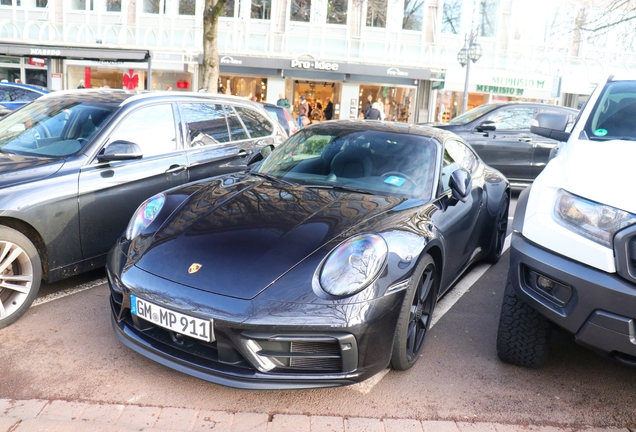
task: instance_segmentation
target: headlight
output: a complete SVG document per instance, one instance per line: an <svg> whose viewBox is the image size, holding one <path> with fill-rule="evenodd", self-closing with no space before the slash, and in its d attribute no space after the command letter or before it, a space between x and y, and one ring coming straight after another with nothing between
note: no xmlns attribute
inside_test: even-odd
<svg viewBox="0 0 636 432"><path fill-rule="evenodd" d="M332 295L339 296L350 296L367 287L378 275L385 263L388 255L388 248L386 242L381 236L373 234L364 234L352 238L338 245L328 256L321 267L319 275L319 282L323 290Z"/></svg>
<svg viewBox="0 0 636 432"><path fill-rule="evenodd" d="M126 230L126 237L128 240L132 240L137 237L140 233L152 223L161 210L166 200L166 197L162 192L150 198L141 204L130 221Z"/></svg>
<svg viewBox="0 0 636 432"><path fill-rule="evenodd" d="M622 210L585 199L571 194L562 189L557 192L557 195L553 215L555 221L566 228L584 237L609 248L613 248L613 236L620 230L625 227L636 223L636 216Z"/></svg>

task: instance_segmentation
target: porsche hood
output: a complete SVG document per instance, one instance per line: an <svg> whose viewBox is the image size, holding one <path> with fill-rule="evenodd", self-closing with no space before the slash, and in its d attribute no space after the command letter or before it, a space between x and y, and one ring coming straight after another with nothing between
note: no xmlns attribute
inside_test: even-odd
<svg viewBox="0 0 636 432"><path fill-rule="evenodd" d="M215 183L198 191L161 227L136 265L143 270L184 285L214 293L244 299L252 298L314 251L360 223L385 212L403 201L402 199L344 192L300 186L273 185L269 181L244 182L227 189Z"/></svg>

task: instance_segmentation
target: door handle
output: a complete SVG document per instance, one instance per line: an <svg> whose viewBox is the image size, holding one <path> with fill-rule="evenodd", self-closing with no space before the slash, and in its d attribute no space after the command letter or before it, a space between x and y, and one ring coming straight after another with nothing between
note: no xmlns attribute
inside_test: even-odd
<svg viewBox="0 0 636 432"><path fill-rule="evenodd" d="M518 141L523 142L532 142L532 138L527 137L523 137L518 139L520 140Z"/></svg>
<svg viewBox="0 0 636 432"><path fill-rule="evenodd" d="M244 157L249 155L250 153L249 154L246 150L242 149L237 153L238 158L239 157Z"/></svg>
<svg viewBox="0 0 636 432"><path fill-rule="evenodd" d="M179 174L183 172L187 169L187 166L185 165L171 165L168 170L165 171L166 174Z"/></svg>

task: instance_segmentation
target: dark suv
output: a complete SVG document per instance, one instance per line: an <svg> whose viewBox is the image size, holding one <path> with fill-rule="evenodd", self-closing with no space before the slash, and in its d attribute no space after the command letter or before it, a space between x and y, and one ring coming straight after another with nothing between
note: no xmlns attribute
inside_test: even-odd
<svg viewBox="0 0 636 432"><path fill-rule="evenodd" d="M261 107L242 98L194 93L141 93L118 90L74 90L45 95L0 120L0 258L3 283L0 287L0 328L10 324L24 314L37 294L41 279L50 282L104 265L106 253L125 229L137 206L152 195L169 188L209 177L247 169L247 165L263 150L277 145L286 139L285 131Z"/></svg>
<svg viewBox="0 0 636 432"><path fill-rule="evenodd" d="M430 123L429 125L454 132L470 144L483 160L487 164L503 173L508 179L513 187L524 187L531 183L543 169L549 160L551 152L557 145L558 141L540 136L530 132L530 124L536 114L545 113L566 114L572 116L572 123L578 111L570 108L545 104L529 103L492 103L482 105L470 110L446 123Z"/></svg>

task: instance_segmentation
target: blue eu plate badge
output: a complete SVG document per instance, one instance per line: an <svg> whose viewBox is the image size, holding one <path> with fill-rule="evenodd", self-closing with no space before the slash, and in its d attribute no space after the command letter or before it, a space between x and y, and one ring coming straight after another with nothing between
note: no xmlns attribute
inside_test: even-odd
<svg viewBox="0 0 636 432"><path fill-rule="evenodd" d="M404 184L406 180L403 178L395 176L390 176L384 180L384 184L385 183L396 186L400 186Z"/></svg>

